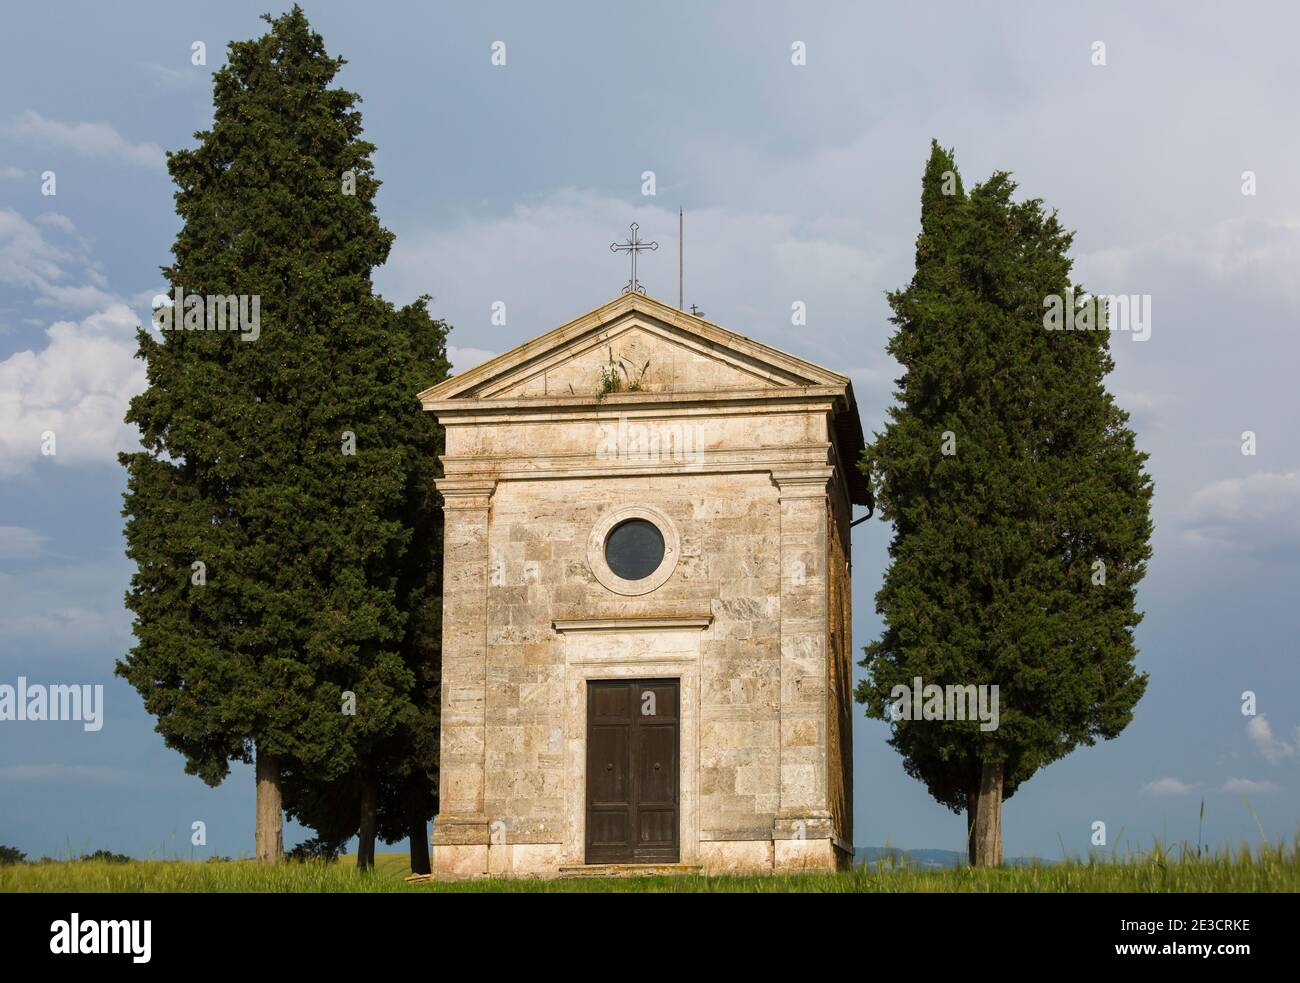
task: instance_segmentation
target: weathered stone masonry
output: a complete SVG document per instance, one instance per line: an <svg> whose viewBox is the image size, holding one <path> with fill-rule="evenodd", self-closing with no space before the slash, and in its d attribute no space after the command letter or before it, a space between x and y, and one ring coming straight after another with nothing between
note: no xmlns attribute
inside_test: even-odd
<svg viewBox="0 0 1300 983"><path fill-rule="evenodd" d="M603 679L675 679L680 685L679 862L717 871L839 867L851 856L849 505L866 501L866 487L855 466L863 440L850 380L644 297L629 294L420 395L448 432L441 491L446 509L440 811L434 829L435 868L440 878L553 874L584 862L588 682ZM666 556L656 574L640 582L621 581L603 562L603 536L627 516L643 517L663 532ZM613 364L621 385L602 395L602 375Z"/></svg>

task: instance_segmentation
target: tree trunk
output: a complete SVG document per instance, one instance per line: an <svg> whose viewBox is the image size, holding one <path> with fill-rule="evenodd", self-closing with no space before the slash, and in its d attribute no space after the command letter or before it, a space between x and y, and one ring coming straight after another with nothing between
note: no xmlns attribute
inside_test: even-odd
<svg viewBox="0 0 1300 983"><path fill-rule="evenodd" d="M278 863L284 860L282 798L280 782L280 763L278 758L264 753L258 748L256 754L256 807L255 854L258 861L268 863Z"/></svg>
<svg viewBox="0 0 1300 983"><path fill-rule="evenodd" d="M413 818L409 824L409 842L410 866L412 874L431 874L430 847L426 820Z"/></svg>
<svg viewBox="0 0 1300 983"><path fill-rule="evenodd" d="M982 772L974 825L974 852L973 867L997 867L1002 865L1001 815L1004 768L1004 762L984 762Z"/></svg>
<svg viewBox="0 0 1300 983"><path fill-rule="evenodd" d="M967 833L968 863L973 867L976 863L976 841L975 832L978 820L978 808L979 798L977 792L969 792L967 796L967 820L968 826Z"/></svg>
<svg viewBox="0 0 1300 983"><path fill-rule="evenodd" d="M357 869L362 870L373 869L374 863L377 817L377 804L378 792L376 782L368 776L361 781L360 806L360 819L358 835L359 841L357 857Z"/></svg>

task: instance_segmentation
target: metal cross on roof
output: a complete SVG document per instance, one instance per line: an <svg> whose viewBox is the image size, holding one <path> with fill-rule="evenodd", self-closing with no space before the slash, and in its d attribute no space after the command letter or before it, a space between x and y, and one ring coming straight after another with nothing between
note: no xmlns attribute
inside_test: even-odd
<svg viewBox="0 0 1300 983"><path fill-rule="evenodd" d="M656 251L658 247L658 242L651 242L647 243L639 240L638 233L639 227L637 223L631 223L630 228L630 235L628 241L624 243L612 243L610 247L612 251L618 252L623 251L629 252L631 257L631 275L630 279L623 289L622 293L636 292L644 295L646 291L639 283L636 275L637 255L639 251L644 250Z"/></svg>

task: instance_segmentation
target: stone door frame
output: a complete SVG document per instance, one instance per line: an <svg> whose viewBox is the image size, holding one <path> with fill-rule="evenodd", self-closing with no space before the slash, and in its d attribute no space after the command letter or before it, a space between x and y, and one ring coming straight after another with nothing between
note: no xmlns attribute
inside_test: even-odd
<svg viewBox="0 0 1300 983"><path fill-rule="evenodd" d="M553 628L561 636L565 658L565 688L564 711L565 757L562 800L563 865L586 865L585 842L587 731L587 681L592 680L655 678L679 680L679 863L699 864L699 706L701 642L707 637L713 619L710 615L683 617L554 621Z"/></svg>

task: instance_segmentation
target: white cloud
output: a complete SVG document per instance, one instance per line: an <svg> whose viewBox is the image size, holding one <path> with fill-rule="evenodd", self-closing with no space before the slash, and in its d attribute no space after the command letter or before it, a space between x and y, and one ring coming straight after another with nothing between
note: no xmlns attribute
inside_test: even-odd
<svg viewBox="0 0 1300 983"><path fill-rule="evenodd" d="M145 366L133 357L137 347L133 332L142 321L125 304L115 304L78 322L59 321L45 331L50 343L40 351L18 351L0 363L0 476L26 472L42 455L43 432L52 431L55 436L53 462L64 466L114 463L116 452L137 446L136 430L122 421L129 399L146 387Z"/></svg>
<svg viewBox="0 0 1300 983"><path fill-rule="evenodd" d="M125 557L110 561L66 564L10 573L0 569L0 663L8 676L22 674L32 677L55 670L101 671L132 645L131 616L121 601L130 581L131 568Z"/></svg>
<svg viewBox="0 0 1300 983"><path fill-rule="evenodd" d="M475 348L464 348L448 345L446 351L447 357L451 364L452 375L460 374L485 362L499 354L488 350Z"/></svg>
<svg viewBox="0 0 1300 983"><path fill-rule="evenodd" d="M34 302L39 307L57 307L62 309L85 310L103 307L114 302L116 298L113 294L91 285L47 285L43 291L43 296Z"/></svg>
<svg viewBox="0 0 1300 983"><path fill-rule="evenodd" d="M1225 782L1220 791L1224 793L1248 795L1255 794L1269 794L1280 790L1280 786L1270 781L1258 781L1242 778L1231 778Z"/></svg>
<svg viewBox="0 0 1300 983"><path fill-rule="evenodd" d="M120 160L130 164L160 170L165 169L165 156L160 146L151 142L132 144L107 123L74 122L67 123L46 119L32 110L26 110L4 127L4 132L11 136L71 151L83 157Z"/></svg>
<svg viewBox="0 0 1300 983"><path fill-rule="evenodd" d="M193 66L186 68L175 68L155 63L139 63L137 67L150 77L156 87L171 90L185 89L210 80L210 70L205 67Z"/></svg>
<svg viewBox="0 0 1300 983"><path fill-rule="evenodd" d="M1142 434L1155 427L1163 425L1163 420L1159 412L1161 400L1148 391L1120 390L1114 393L1115 400L1119 407L1129 413L1130 419L1129 426L1135 430L1138 434Z"/></svg>
<svg viewBox="0 0 1300 983"><path fill-rule="evenodd" d="M76 261L77 257L72 250L56 245L33 223L29 222L13 209L0 209L0 284L42 291L49 282L65 276L64 266Z"/></svg>
<svg viewBox="0 0 1300 983"><path fill-rule="evenodd" d="M593 191L568 188L515 207L508 213L435 228L400 229L390 259L375 275L382 293L395 299L433 294L438 315L448 318L457 347L503 352L619 296L630 272L626 255L610 253L610 243L627 238L629 222L638 222L642 240L659 242L659 249L639 258L638 278L651 296L674 305L678 301L676 208L625 200ZM877 284L881 266L860 226L839 218L830 220L782 212L712 208L686 214L685 305L698 304L714 322L825 366L842 365L845 355L875 357L882 351L886 331L862 329L877 312L883 325L884 302ZM807 303L807 326L792 326L791 304L796 301ZM492 325L493 303L506 304L507 325ZM889 380L896 374L882 356L879 372Z"/></svg>
<svg viewBox="0 0 1300 983"><path fill-rule="evenodd" d="M65 215L57 212L42 212L36 219L37 224L48 226L70 235L77 236L78 232L72 220Z"/></svg>
<svg viewBox="0 0 1300 983"><path fill-rule="evenodd" d="M47 538L36 530L17 526L0 526L0 559L12 559L30 557L39 554Z"/></svg>
<svg viewBox="0 0 1300 983"><path fill-rule="evenodd" d="M1194 270L1203 278L1231 281L1247 278L1269 284L1280 293L1293 297L1300 284L1300 221L1286 217L1266 220L1245 218L1224 219L1207 225L1194 234L1168 232L1154 238L1080 254L1077 263L1089 288L1098 293L1146 292L1143 281L1134 282L1135 269L1139 277L1146 276L1152 267L1161 265Z"/></svg>
<svg viewBox="0 0 1300 983"><path fill-rule="evenodd" d="M1244 478L1232 478L1214 482L1195 492L1189 500L1185 520L1187 538L1240 552L1279 555L1300 551L1300 472L1291 471L1284 473L1260 473Z"/></svg>
<svg viewBox="0 0 1300 983"><path fill-rule="evenodd" d="M0 209L0 284L33 291L38 295L34 303L40 306L58 306L61 310L90 311L106 307L118 298L104 288L107 282L87 252L87 245L69 218L59 213L49 212L31 223L13 209ZM71 282L74 276L82 279L81 283Z"/></svg>
<svg viewBox="0 0 1300 983"><path fill-rule="evenodd" d="M128 304L134 308L153 309L156 301L161 300L161 306L174 306L171 296L170 288L160 284L157 288L140 291L131 296L127 300Z"/></svg>
<svg viewBox="0 0 1300 983"><path fill-rule="evenodd" d="M1166 777L1147 783L1141 790L1143 794L1165 797L1180 796L1189 794L1197 790L1197 786L1193 784L1187 784L1174 777Z"/></svg>
<svg viewBox="0 0 1300 983"><path fill-rule="evenodd" d="M1300 745L1300 727L1297 727L1297 745L1291 745L1273 735L1271 726L1263 713L1251 718L1247 724L1247 735L1261 755L1270 763L1275 764L1287 758L1295 756Z"/></svg>
<svg viewBox="0 0 1300 983"><path fill-rule="evenodd" d="M893 366L889 371L864 367L846 368L836 368L835 370L850 377L855 385L855 394L860 402L864 392L879 392L884 395L892 396L895 381L902 373L901 367L889 360Z"/></svg>
<svg viewBox="0 0 1300 983"><path fill-rule="evenodd" d="M65 311L92 311L80 321L61 320L46 327L47 345L41 350L16 351L0 362L0 478L27 471L49 448L45 432L54 433L52 464L77 465L114 462L117 451L135 447L135 429L122 423L128 400L145 387L145 366L135 359L135 328L144 321L107 289L107 281L91 257L87 243L71 220L58 212L47 212L31 223L11 209L0 209L0 284L34 291L36 306L56 306ZM73 283L73 269L81 281Z"/></svg>

